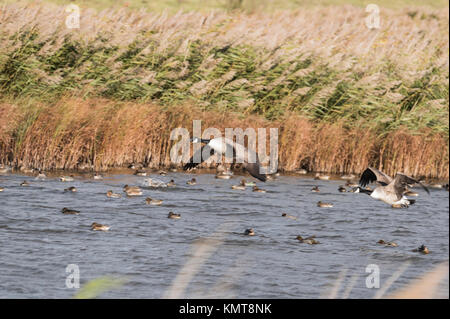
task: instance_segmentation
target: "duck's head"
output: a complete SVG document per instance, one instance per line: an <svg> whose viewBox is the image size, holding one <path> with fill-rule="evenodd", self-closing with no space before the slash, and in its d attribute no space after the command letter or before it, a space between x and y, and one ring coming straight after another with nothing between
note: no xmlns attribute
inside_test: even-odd
<svg viewBox="0 0 450 319"><path fill-rule="evenodd" d="M252 228L248 229L246 229L245 234L251 236L255 235L254 229Z"/></svg>
<svg viewBox="0 0 450 319"><path fill-rule="evenodd" d="M420 251L425 254L428 254L429 252L429 250L427 246L423 245L421 247L420 245L419 251Z"/></svg>
<svg viewBox="0 0 450 319"><path fill-rule="evenodd" d="M281 215L282 217L286 217L288 215L286 213L282 213Z"/></svg>
<svg viewBox="0 0 450 319"><path fill-rule="evenodd" d="M303 239L303 237L299 235L295 237L297 238L295 239L302 241Z"/></svg>

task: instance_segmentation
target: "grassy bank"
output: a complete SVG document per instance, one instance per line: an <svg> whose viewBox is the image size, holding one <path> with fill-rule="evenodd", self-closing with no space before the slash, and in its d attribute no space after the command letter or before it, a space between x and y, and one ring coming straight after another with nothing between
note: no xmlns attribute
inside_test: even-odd
<svg viewBox="0 0 450 319"><path fill-rule="evenodd" d="M0 140L1 160L48 168L71 168L84 161L92 161L97 167L119 165L131 160L167 164L170 129L179 125L191 128L191 119L203 119L206 126L224 127L277 126L281 129L280 162L282 168L291 169L306 166L311 169L334 172L359 171L367 165L378 165L389 172L400 170L418 175L448 178L448 32L449 18L447 9L431 7L411 7L407 9L382 9L381 30L370 30L364 26L364 7L348 6L308 7L304 10L269 13L218 12L152 13L124 9L104 11L82 10L80 29L66 29L64 7L7 4L0 13L0 89L3 132ZM118 116L113 127L111 116ZM8 116L17 119L8 123Z"/></svg>

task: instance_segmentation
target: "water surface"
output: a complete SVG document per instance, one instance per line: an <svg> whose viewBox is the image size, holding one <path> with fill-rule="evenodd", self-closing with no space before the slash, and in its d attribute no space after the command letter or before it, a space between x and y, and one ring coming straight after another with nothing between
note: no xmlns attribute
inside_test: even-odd
<svg viewBox="0 0 450 319"><path fill-rule="evenodd" d="M214 237L223 238L219 246L201 266L181 296L191 298L315 298L328 296L338 279L343 278L335 297L373 298L378 290L366 288L366 265L375 264L380 268L381 286L399 269L407 264L407 268L387 291L392 292L431 270L449 257L449 192L432 188L430 196L418 188L417 203L407 209L395 209L364 194L338 193L338 186L345 183L341 180L317 181L309 177L283 176L258 186L267 190L265 194L252 192L250 187L244 191L232 190L230 185L237 184L242 176L227 180L215 179L213 174L194 174L170 173L166 176L151 175L166 182L175 179L177 187L161 189L144 188L143 197L111 199L104 194L110 189L122 194L123 184L141 185L146 178L123 173L105 174L104 180L94 180L88 176L76 176L74 182L61 182L56 176L37 181L31 176L12 174L0 176L0 185L6 189L0 195L0 298L71 298L78 290L66 288L67 264L79 265L81 286L92 279L107 275L123 277L127 280L123 287L103 293L101 298L161 298L193 253L193 243L200 238ZM316 235L321 245L301 244L294 238L298 235ZM92 232L89 226L93 222L111 225L110 232ZM425 256L410 251L423 243L433 252ZM164 200L163 206L147 206L144 201L147 196ZM59 212L65 207L81 210L80 216L64 215ZM395 241L399 247L384 247L375 243L380 239ZM448 277L440 289L440 296L448 298ZM320 200L333 203L334 208L320 208L315 204ZM169 211L182 214L180 220L166 218ZM256 235L252 237L242 235L246 228L254 228ZM79 192L71 193L62 191L69 186L76 186ZM195 176L199 184L191 186L185 182ZM320 194L309 191L315 184L321 188ZM280 217L283 212L295 216L297 220ZM30 181L30 187L18 186L24 180Z"/></svg>

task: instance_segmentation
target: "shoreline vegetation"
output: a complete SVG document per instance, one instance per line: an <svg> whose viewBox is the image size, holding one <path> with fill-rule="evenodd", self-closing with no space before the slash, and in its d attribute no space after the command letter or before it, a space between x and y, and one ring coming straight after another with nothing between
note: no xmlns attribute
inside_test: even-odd
<svg viewBox="0 0 450 319"><path fill-rule="evenodd" d="M169 167L170 133L176 127L192 128L192 120L202 120L202 128L215 127L222 130L227 127L279 127L279 169L283 171L307 170L334 173L360 173L370 164L390 174L401 171L409 175L432 178L449 178L449 78L448 7L383 8L380 29L369 29L364 25L365 7L347 5L333 6L308 6L303 10L268 12L219 11L209 12L149 12L124 8L99 11L83 8L79 29L66 29L64 7L45 3L11 4L7 3L0 7L0 163L16 166L45 169L75 169L88 165L100 170L141 162L150 167Z"/></svg>

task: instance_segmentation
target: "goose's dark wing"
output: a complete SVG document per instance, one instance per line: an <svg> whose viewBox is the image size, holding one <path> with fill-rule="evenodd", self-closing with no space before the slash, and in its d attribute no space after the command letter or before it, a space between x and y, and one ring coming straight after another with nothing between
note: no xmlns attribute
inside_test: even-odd
<svg viewBox="0 0 450 319"><path fill-rule="evenodd" d="M428 188L423 185L423 184L411 177L401 173L397 173L395 177L393 182L394 188L397 193L403 194L407 189L407 185L412 185L418 183L429 195L429 191Z"/></svg>
<svg viewBox="0 0 450 319"><path fill-rule="evenodd" d="M266 175L260 173L260 165L259 160L257 154L256 156L256 162L254 163L246 163L245 169L249 172L249 174L254 177L261 181L265 182L267 179Z"/></svg>
<svg viewBox="0 0 450 319"><path fill-rule="evenodd" d="M188 170L193 168L197 166L203 162L207 160L214 154L214 150L207 144L206 144L199 150L197 150L187 163L183 166L183 170ZM194 159L196 159L199 158L202 160L199 162L194 162Z"/></svg>
<svg viewBox="0 0 450 319"><path fill-rule="evenodd" d="M239 156L239 160L243 160L245 168L250 175L261 181L265 182L267 179L266 175L260 173L260 164L258 156L256 152L249 150L242 145L237 143L232 145L230 141L226 141L226 146L227 154L232 154L234 162ZM249 163L248 160L250 156L251 151L256 162L252 163ZM238 147L239 151L235 149ZM245 158L241 158L242 155Z"/></svg>
<svg viewBox="0 0 450 319"><path fill-rule="evenodd" d="M360 179L359 184L363 187L367 186L368 184L376 181L381 184L384 185L388 185L392 180L392 178L379 170L371 167L368 167L362 174Z"/></svg>

